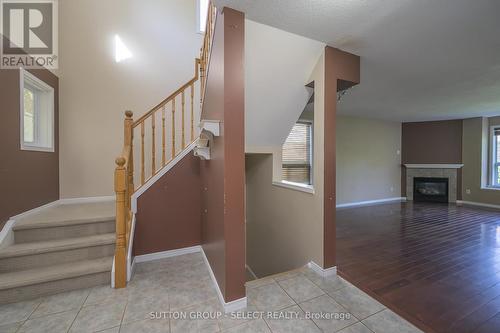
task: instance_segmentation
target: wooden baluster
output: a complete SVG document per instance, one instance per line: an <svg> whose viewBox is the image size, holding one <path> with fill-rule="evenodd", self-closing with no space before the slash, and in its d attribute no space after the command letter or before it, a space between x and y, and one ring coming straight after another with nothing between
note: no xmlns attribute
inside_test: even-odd
<svg viewBox="0 0 500 333"><path fill-rule="evenodd" d="M181 120L181 141L182 151L185 147L185 94L184 89L181 94L182 113Z"/></svg>
<svg viewBox="0 0 500 333"><path fill-rule="evenodd" d="M204 62L204 51L202 48L202 53L200 57L200 96L200 105L202 102L202 100L204 88L204 71L205 67Z"/></svg>
<svg viewBox="0 0 500 333"><path fill-rule="evenodd" d="M189 141L193 142L194 140L194 84L191 84L191 125L190 129L191 133L191 140Z"/></svg>
<svg viewBox="0 0 500 333"><path fill-rule="evenodd" d="M166 136L165 117L166 109L165 111L166 106L164 105L162 109L162 166L165 166L166 160L166 147L165 142Z"/></svg>
<svg viewBox="0 0 500 333"><path fill-rule="evenodd" d="M156 151L155 132L155 112L153 112L152 115L152 158L152 172L151 176L154 176L156 172Z"/></svg>
<svg viewBox="0 0 500 333"><path fill-rule="evenodd" d="M144 122L145 121L141 122L141 184L142 186L145 182L145 160L144 141Z"/></svg>
<svg viewBox="0 0 500 333"><path fill-rule="evenodd" d="M118 157L116 160L116 165L114 177L116 200L116 226L115 261L115 288L124 288L126 285L126 210L126 180L127 178L125 165L126 161L124 157Z"/></svg>
<svg viewBox="0 0 500 333"><path fill-rule="evenodd" d="M131 209L131 196L134 192L134 169L133 146L133 112L128 109L125 113L126 117L125 122L125 131L124 135L125 141L125 145L130 145L130 150L128 166L127 170L128 172L128 194L127 192L128 198L128 208Z"/></svg>
<svg viewBox="0 0 500 333"><path fill-rule="evenodd" d="M175 156L175 97L172 101L172 156L172 160Z"/></svg>
<svg viewBox="0 0 500 333"><path fill-rule="evenodd" d="M208 35L208 44L210 44L210 39L212 27L212 11L210 6L209 4L208 13L208 23L206 28Z"/></svg>

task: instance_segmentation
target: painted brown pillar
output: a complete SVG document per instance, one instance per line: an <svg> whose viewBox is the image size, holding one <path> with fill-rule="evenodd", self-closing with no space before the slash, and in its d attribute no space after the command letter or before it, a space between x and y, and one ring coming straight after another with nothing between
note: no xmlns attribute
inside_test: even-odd
<svg viewBox="0 0 500 333"><path fill-rule="evenodd" d="M245 173L244 96L244 13L228 8L224 8L224 46L225 50L224 71L224 120L225 150L224 167L225 172L224 188L225 192L224 203L224 230L226 247L226 283L224 296L227 303L245 296L245 283L246 279L245 272L246 255L245 236Z"/></svg>
<svg viewBox="0 0 500 333"><path fill-rule="evenodd" d="M328 46L325 49L325 64L324 125L324 243L324 260L323 265L324 269L336 266L336 227L335 223L336 203L336 122L337 92L353 86L360 83L360 57Z"/></svg>
<svg viewBox="0 0 500 333"><path fill-rule="evenodd" d="M245 177L244 128L244 13L225 7L218 13L210 61L202 115L202 119L221 121L221 133L210 142L211 160L201 161L200 167L202 183L202 245L225 301L229 302L245 297L245 213L244 209Z"/></svg>

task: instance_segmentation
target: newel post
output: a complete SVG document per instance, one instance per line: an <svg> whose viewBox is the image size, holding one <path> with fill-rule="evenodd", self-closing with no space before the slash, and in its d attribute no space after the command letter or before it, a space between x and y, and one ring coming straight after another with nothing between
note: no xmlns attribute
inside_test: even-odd
<svg viewBox="0 0 500 333"><path fill-rule="evenodd" d="M124 288L126 285L126 214L128 211L126 208L126 186L127 178L125 165L126 161L124 157L118 157L116 160L116 165L114 177L116 198L116 233L115 256L115 288Z"/></svg>

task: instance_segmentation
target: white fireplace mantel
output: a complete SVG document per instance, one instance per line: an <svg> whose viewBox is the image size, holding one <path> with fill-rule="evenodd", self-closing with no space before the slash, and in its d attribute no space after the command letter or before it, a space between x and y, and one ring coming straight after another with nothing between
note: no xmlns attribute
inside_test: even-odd
<svg viewBox="0 0 500 333"><path fill-rule="evenodd" d="M458 169L462 168L465 164L404 164L405 167L415 169L415 168L420 169Z"/></svg>

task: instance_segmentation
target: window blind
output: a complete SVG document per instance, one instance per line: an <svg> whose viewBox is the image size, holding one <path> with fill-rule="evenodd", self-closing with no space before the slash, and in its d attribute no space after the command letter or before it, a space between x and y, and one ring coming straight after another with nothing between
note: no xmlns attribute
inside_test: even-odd
<svg viewBox="0 0 500 333"><path fill-rule="evenodd" d="M493 156L493 185L496 186L500 186L500 128L494 128L493 131L494 138L493 143L494 144L493 151L494 155Z"/></svg>
<svg viewBox="0 0 500 333"><path fill-rule="evenodd" d="M282 178L287 181L307 184L311 184L311 177L312 137L312 125L308 123L296 123L292 129L283 146L282 157Z"/></svg>

